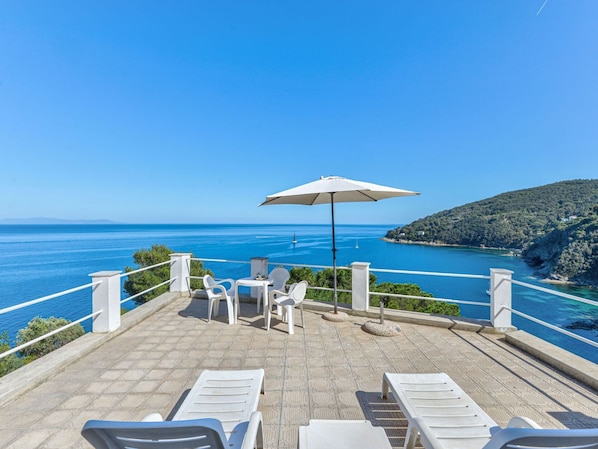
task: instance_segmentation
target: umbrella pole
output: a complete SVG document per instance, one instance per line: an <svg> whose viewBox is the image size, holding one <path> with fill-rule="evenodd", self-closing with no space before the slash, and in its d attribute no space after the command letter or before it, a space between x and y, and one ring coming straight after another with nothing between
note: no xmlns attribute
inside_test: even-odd
<svg viewBox="0 0 598 449"><path fill-rule="evenodd" d="M336 257L336 252L337 250L335 244L335 233L334 210L334 192L331 192L331 205L332 227L332 242L333 264L333 290L334 310L334 314L338 314L337 307L337 280Z"/></svg>

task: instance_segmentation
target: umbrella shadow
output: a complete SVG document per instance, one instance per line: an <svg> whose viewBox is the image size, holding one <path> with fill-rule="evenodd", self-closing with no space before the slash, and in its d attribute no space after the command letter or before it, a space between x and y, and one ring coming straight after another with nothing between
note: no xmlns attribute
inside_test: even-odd
<svg viewBox="0 0 598 449"><path fill-rule="evenodd" d="M366 420L370 421L372 425L384 428L390 443L393 448L401 448L404 444L408 423L398 404L392 399L381 399L381 392L372 392L358 391L355 393Z"/></svg>

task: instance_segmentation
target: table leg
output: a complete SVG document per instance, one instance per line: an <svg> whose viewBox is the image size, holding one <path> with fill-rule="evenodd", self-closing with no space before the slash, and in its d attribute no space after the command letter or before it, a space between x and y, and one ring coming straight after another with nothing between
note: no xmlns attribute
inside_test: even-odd
<svg viewBox="0 0 598 449"><path fill-rule="evenodd" d="M238 286L239 286L237 282L235 282L235 289L234 294L235 292L234 299L234 323L238 323L239 305L239 299Z"/></svg>

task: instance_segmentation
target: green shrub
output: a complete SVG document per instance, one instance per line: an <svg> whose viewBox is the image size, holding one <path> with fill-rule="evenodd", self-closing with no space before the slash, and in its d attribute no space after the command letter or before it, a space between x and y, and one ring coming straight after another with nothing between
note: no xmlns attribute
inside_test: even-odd
<svg viewBox="0 0 598 449"><path fill-rule="evenodd" d="M133 296L166 281L170 278L170 265L166 264L158 267L129 275L123 286L124 290L129 296ZM155 244L149 249L141 249L133 254L134 261L137 265L137 268L125 267L125 272L129 272L161 263L170 260L170 254L175 252L164 245ZM134 301L138 304L142 304L169 291L169 285L166 284L157 288L135 298ZM202 276L206 274L214 274L209 270L204 269L201 261L191 261L190 272L190 276ZM192 290L198 289L204 287L200 279L191 279L190 286Z"/></svg>
<svg viewBox="0 0 598 449"><path fill-rule="evenodd" d="M12 354L0 359L0 377L1 377L17 369L23 365L23 361L15 354ZM0 353L6 352L11 349L10 346L7 331L4 331L0 336Z"/></svg>
<svg viewBox="0 0 598 449"><path fill-rule="evenodd" d="M48 337L25 348L19 352L20 356L25 358L23 362L28 363L51 352L83 335L85 333L82 325L76 324L62 331ZM20 345L35 339L45 334L71 323L72 322L64 318L59 318L53 317L47 318L35 317L28 323L27 327L18 331L16 339L17 345Z"/></svg>

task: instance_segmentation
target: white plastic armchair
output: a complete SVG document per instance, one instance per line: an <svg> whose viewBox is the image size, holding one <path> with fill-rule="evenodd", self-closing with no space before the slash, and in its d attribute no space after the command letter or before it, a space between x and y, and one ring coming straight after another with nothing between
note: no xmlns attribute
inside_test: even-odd
<svg viewBox="0 0 598 449"><path fill-rule="evenodd" d="M272 285L268 287L269 293L269 303L271 307L275 298L281 296L287 295L286 282L290 279L290 275L287 269L281 267L277 267L271 271L268 277L272 281ZM257 310L259 314L260 303L261 299L261 295L258 295L257 302Z"/></svg>
<svg viewBox="0 0 598 449"><path fill-rule="evenodd" d="M274 298L273 303L266 309L266 327L269 331L271 318L271 306L275 305L283 307L283 321L287 320L289 334L294 334L294 308L298 306L300 307L301 315L301 323L303 328L305 329L303 309L303 303L307 290L308 285L307 281L302 281L291 286L287 295Z"/></svg>
<svg viewBox="0 0 598 449"><path fill-rule="evenodd" d="M203 280L204 288L208 297L208 322L210 322L212 316L212 312L214 312L214 316L217 316L219 312L219 304L221 300L225 300L227 304L227 308L229 324L234 324L234 280L230 279L224 279L217 282L211 275L204 275ZM231 285L228 289L223 286L223 284L228 283Z"/></svg>

